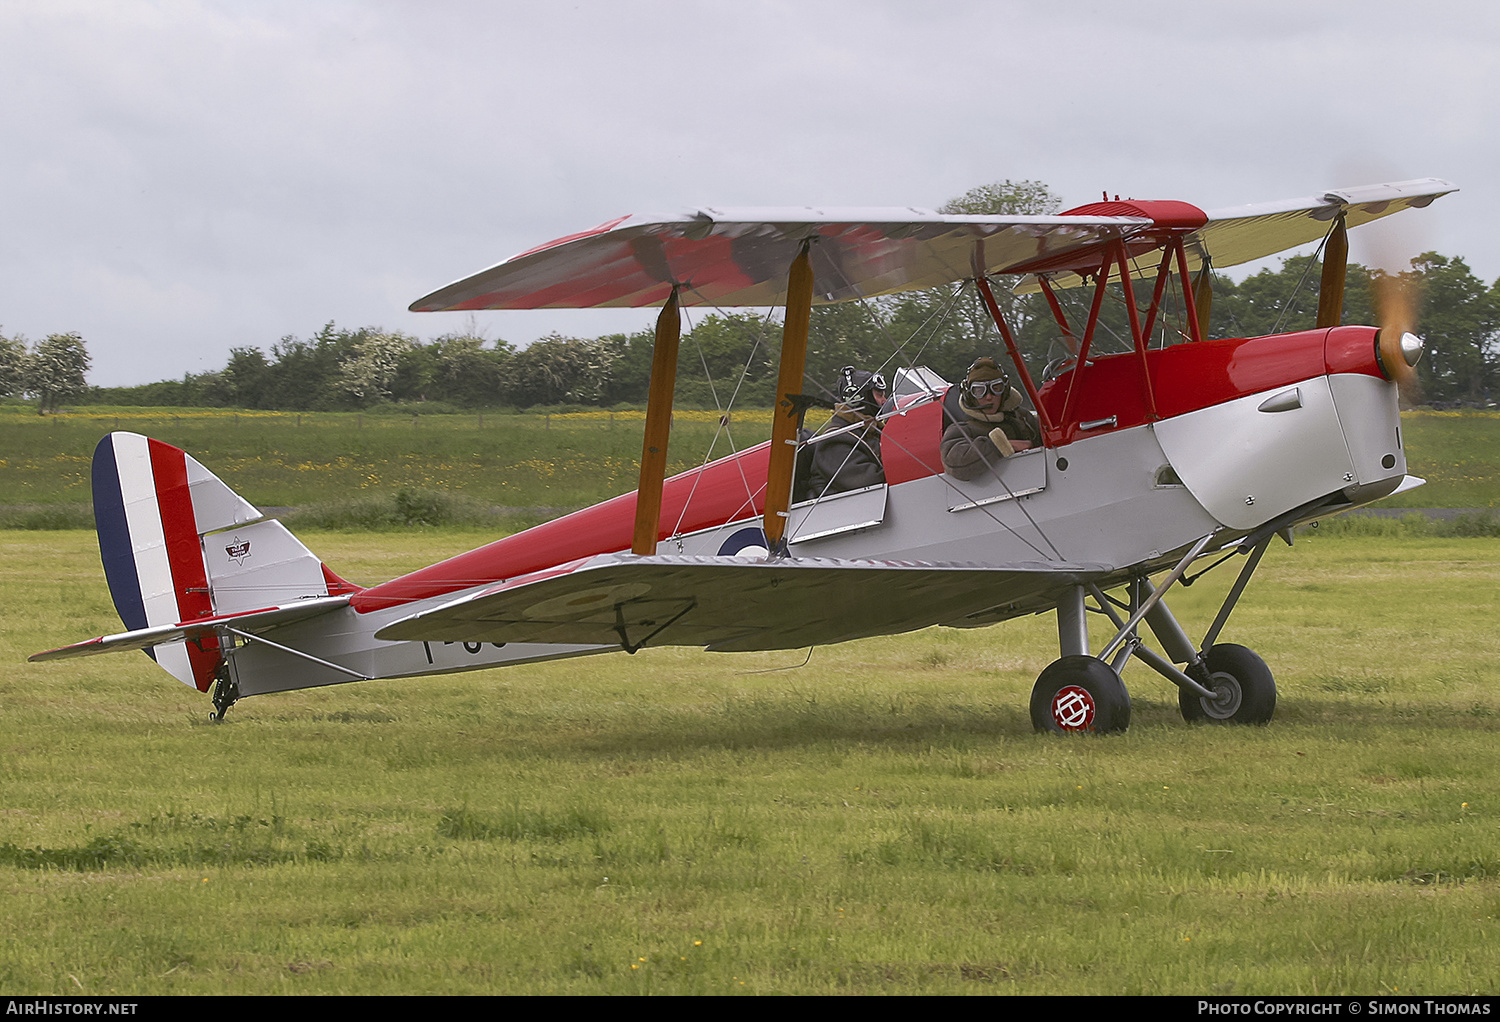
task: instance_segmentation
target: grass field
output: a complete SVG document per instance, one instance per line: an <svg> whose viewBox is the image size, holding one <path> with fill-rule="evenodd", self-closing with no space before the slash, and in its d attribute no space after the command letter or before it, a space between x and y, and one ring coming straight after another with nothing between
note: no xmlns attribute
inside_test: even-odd
<svg viewBox="0 0 1500 1022"><path fill-rule="evenodd" d="M1172 689L1138 664L1125 674L1136 706L1130 733L1112 737L1033 735L1025 707L1031 681L1057 650L1050 616L975 631L938 629L816 650L805 668L796 654L715 655L675 648L409 682L368 683L244 700L214 726L207 701L134 654L28 666L26 653L118 628L88 532L0 532L0 877L0 989L13 994L398 993L791 993L1494 994L1500 990L1500 641L1496 628L1500 541L1312 535L1273 549L1223 638L1256 647L1276 671L1282 699L1270 728L1234 729L1183 725ZM307 543L346 576L368 583L474 545L486 535L436 531L423 534L308 534ZM1175 610L1200 634L1230 579L1214 573L1173 601Z"/></svg>
<svg viewBox="0 0 1500 1022"><path fill-rule="evenodd" d="M644 413L592 411L556 415L484 413L411 417L347 413L258 413L184 409L90 408L75 414L40 416L20 404L0 405L0 504L52 509L39 522L84 523L60 513L70 505L80 510L89 500L88 468L94 447L107 431L122 429L153 436L187 450L254 504L266 507L300 507L366 495L391 495L403 490L459 495L487 506L574 509L634 488L637 478ZM1385 507L1500 508L1500 414L1483 412L1414 412L1402 417L1410 471L1429 479L1427 485L1386 501ZM675 417L669 472L679 471L762 440L769 435L770 413L765 410L737 410L725 434L715 412L680 410ZM510 528L531 523L523 515L504 520Z"/></svg>
<svg viewBox="0 0 1500 1022"><path fill-rule="evenodd" d="M16 404L0 408L0 504L85 504L89 499L89 466L96 443L116 428L149 435L187 450L254 504L273 507L315 504L342 496L410 489L460 494L491 505L574 509L635 488L645 414L639 411L411 416L384 416L349 413L256 413L182 409L91 409L77 414L40 416ZM675 413L670 473L701 464L710 448L717 458L769 436L770 412L737 412L724 433L717 412L683 410Z"/></svg>

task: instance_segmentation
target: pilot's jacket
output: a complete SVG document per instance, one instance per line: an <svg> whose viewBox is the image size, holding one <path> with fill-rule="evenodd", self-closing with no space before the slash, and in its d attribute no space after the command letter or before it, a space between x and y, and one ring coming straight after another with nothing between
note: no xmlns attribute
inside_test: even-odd
<svg viewBox="0 0 1500 1022"><path fill-rule="evenodd" d="M881 484L886 481L880 450L880 430L874 418L846 408L841 408L818 433L829 434L859 423L863 425L808 445L812 455L805 490L799 486L799 493L806 499Z"/></svg>
<svg viewBox="0 0 1500 1022"><path fill-rule="evenodd" d="M1001 413L989 416L974 409L964 408L965 418L949 425L941 438L940 453L945 471L960 480L971 480L979 477L1014 451L1009 442L1004 445L1008 450L1002 450L993 435L997 431L1008 441L1024 441L1030 444L1039 444L1042 438L1034 414L1020 406L1020 394L1012 389L1012 400L1007 400Z"/></svg>

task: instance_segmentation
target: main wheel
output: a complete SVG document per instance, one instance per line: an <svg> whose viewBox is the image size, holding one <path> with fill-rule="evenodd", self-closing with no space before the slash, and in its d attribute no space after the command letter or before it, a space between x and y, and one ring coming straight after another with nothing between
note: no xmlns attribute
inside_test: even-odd
<svg viewBox="0 0 1500 1022"><path fill-rule="evenodd" d="M1272 673L1262 659L1248 648L1235 644L1220 643L1209 648L1205 654L1206 686L1216 694L1212 700L1185 689L1179 689L1179 708L1185 720L1217 723L1266 724L1273 718L1276 700L1276 689Z"/></svg>
<svg viewBox="0 0 1500 1022"><path fill-rule="evenodd" d="M1035 730L1045 732L1093 731L1098 732L1124 732L1130 723L1130 700L1125 687L1115 671L1098 658L1085 655L1069 655L1056 660L1044 670L1035 684L1030 702L1030 714Z"/></svg>

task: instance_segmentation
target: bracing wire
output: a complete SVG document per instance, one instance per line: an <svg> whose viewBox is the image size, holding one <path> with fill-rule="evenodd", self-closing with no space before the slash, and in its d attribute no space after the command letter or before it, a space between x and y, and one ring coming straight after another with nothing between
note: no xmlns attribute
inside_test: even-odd
<svg viewBox="0 0 1500 1022"><path fill-rule="evenodd" d="M1326 245L1337 224L1336 219L1320 242L1314 254L1307 262L1290 299L1286 303L1279 314L1271 334L1279 334L1286 317L1295 306L1296 301L1309 275L1314 264L1319 262Z"/></svg>

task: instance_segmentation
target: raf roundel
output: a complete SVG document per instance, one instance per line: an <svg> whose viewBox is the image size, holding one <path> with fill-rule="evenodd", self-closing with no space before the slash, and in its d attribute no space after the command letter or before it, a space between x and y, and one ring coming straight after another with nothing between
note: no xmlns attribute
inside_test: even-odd
<svg viewBox="0 0 1500 1022"><path fill-rule="evenodd" d="M1069 731L1083 731L1092 729L1095 717L1095 703L1090 693L1080 686L1070 685L1061 689L1052 700L1051 709L1053 718L1061 729Z"/></svg>

